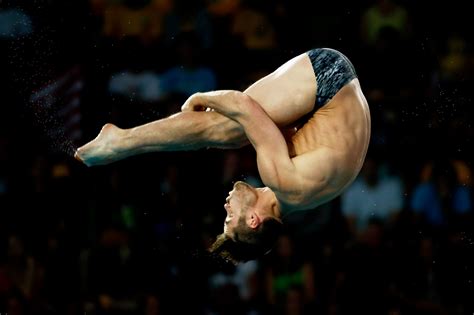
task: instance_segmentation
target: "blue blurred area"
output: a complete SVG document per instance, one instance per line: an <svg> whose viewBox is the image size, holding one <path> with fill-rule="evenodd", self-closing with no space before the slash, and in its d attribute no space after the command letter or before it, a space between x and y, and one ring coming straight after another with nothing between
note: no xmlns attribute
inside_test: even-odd
<svg viewBox="0 0 474 315"><path fill-rule="evenodd" d="M474 70L471 12L462 0L440 4L427 1L279 1L210 0L204 1L152 0L26 1L0 1L0 314L186 314L189 307L197 314L472 314L474 310L472 183L472 113ZM203 252L222 228L224 217L223 201L235 180L259 181L253 149L153 153L135 157L103 167L85 168L70 156L76 147L95 137L106 121L125 128L165 117L179 110L184 100L195 91L219 89L243 89L294 56L314 47L330 47L342 51L354 64L371 109L373 129L367 161L358 179L341 197L307 214L290 218L292 223L273 252L264 259L233 267L207 257Z"/></svg>

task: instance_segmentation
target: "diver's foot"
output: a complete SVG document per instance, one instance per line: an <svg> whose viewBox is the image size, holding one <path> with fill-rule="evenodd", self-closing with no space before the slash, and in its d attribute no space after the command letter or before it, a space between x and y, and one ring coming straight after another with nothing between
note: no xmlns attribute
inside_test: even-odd
<svg viewBox="0 0 474 315"><path fill-rule="evenodd" d="M74 157L88 166L105 165L117 161L126 157L126 155L120 147L121 139L125 131L112 124L109 123L104 125L97 137L95 139L80 147L76 151Z"/></svg>

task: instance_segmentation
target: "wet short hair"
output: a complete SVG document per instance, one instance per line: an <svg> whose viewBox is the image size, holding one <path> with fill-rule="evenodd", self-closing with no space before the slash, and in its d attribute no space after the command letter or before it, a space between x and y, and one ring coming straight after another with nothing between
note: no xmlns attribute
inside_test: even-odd
<svg viewBox="0 0 474 315"><path fill-rule="evenodd" d="M216 240L208 250L213 254L215 254L228 261L236 265L241 262L257 259L271 251L277 241L278 237L282 234L283 228L282 222L276 218L270 217L264 219L258 227L254 229L247 225L244 215L239 218L238 224L234 230L234 239L223 233L217 236Z"/></svg>

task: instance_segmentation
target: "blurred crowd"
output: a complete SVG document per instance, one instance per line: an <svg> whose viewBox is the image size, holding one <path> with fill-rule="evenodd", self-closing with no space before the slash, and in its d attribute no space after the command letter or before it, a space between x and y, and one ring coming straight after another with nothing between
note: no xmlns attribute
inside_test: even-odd
<svg viewBox="0 0 474 315"><path fill-rule="evenodd" d="M366 0L362 1L216 0L103 0L63 1L55 0L17 1L1 0L0 5L0 314L189 314L221 315L230 314L263 315L339 314L473 314L474 306L472 151L472 115L474 62L469 9L459 0L439 4L427 1ZM263 258L233 267L210 257L204 251L221 231L225 215L224 200L236 179L261 185L252 148L149 153L105 166L88 168L73 159L74 148L94 138L106 121L126 128L165 117L179 110L184 100L195 92L222 89L243 89L297 54L316 47L330 47L342 51L354 64L371 109L373 127L368 156L359 177L340 197L308 213L291 215L290 223L273 251Z"/></svg>

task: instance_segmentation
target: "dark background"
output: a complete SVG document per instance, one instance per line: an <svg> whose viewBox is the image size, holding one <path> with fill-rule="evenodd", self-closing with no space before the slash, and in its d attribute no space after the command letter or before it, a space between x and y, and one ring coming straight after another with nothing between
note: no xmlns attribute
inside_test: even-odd
<svg viewBox="0 0 474 315"><path fill-rule="evenodd" d="M474 311L472 215L472 115L474 63L472 40L472 18L466 0L437 3L430 1L185 1L172 0L4 1L0 1L0 314L179 314L190 308L194 314L470 314ZM353 62L371 109L373 128L368 157L371 166L363 168L361 178L380 200L398 199L387 214L374 215L362 226L355 225L359 212L347 212L345 206L355 202L351 194L338 198L308 214L296 216L274 251L265 257L235 268L205 255L205 249L221 231L225 212L221 204L234 181L244 179L259 184L252 147L229 151L210 149L188 152L160 152L138 156L106 166L87 168L72 158L73 149L95 137L104 123L111 122L125 129L176 113L187 96L201 89L242 89L289 59L313 47L329 47L340 50ZM382 189L382 183L390 182L402 190ZM439 208L441 215L434 220L429 211Z"/></svg>

